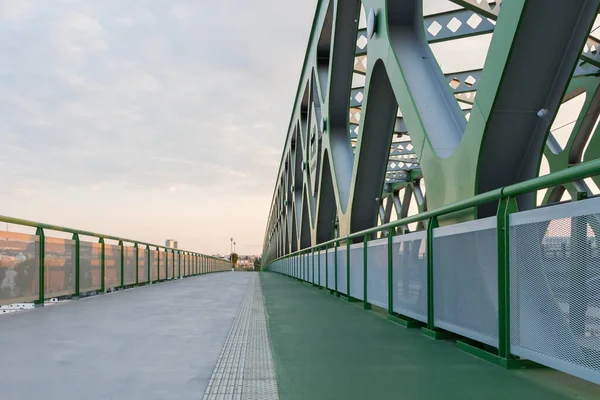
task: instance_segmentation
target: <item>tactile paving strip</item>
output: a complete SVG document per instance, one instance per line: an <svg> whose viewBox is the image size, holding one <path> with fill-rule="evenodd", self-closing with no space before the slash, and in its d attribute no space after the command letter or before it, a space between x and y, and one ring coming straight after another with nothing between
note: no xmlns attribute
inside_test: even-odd
<svg viewBox="0 0 600 400"><path fill-rule="evenodd" d="M231 400L235 399L264 400L279 399L274 368L266 322L265 313L260 280L254 274L246 295L240 306L218 360L203 398L205 400Z"/></svg>

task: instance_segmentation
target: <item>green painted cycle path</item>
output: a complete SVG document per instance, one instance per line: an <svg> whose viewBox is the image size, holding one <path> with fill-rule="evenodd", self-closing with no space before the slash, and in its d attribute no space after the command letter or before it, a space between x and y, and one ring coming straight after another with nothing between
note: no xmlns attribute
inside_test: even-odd
<svg viewBox="0 0 600 400"><path fill-rule="evenodd" d="M600 386L567 375L550 369L506 370L476 358L457 349L453 341L434 341L424 336L416 329L407 329L388 321L376 312L363 310L359 305L345 302L327 292L275 273L265 272L260 275L281 399L401 399L405 400L452 399L502 400L539 399L548 400L561 399L600 400Z"/></svg>

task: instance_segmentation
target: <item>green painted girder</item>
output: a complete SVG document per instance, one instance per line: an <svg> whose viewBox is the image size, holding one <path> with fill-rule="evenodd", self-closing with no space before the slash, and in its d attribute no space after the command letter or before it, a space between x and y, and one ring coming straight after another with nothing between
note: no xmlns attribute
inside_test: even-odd
<svg viewBox="0 0 600 400"><path fill-rule="evenodd" d="M468 122L429 47L423 19L417 10L421 3L416 0L389 2L382 0L366 0L361 3L377 24L366 46L366 58L357 58L356 43L360 1L331 1L318 3L282 158L266 232L264 253L267 260L299 248L303 248L376 225L379 217L380 201L388 163L387 158L399 108L419 161L423 178L427 183L427 208L432 209L535 176L550 124L556 113L570 81L598 10L599 0L576 3L553 0L546 1L518 0L503 3L474 101L465 91L463 102L472 101L472 108ZM351 146L349 112L352 79L357 63L364 69L365 85L355 148ZM497 207L493 204L441 219L440 225L494 214ZM535 203L533 196L522 196L519 200L519 209L531 208Z"/></svg>

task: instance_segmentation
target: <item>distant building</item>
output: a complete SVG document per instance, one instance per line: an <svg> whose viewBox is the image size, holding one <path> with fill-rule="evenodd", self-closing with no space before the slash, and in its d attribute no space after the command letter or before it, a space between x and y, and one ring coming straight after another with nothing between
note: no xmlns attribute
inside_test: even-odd
<svg viewBox="0 0 600 400"><path fill-rule="evenodd" d="M177 249L178 247L178 242L175 240L171 239L167 239L165 243L165 246L169 248L173 248Z"/></svg>

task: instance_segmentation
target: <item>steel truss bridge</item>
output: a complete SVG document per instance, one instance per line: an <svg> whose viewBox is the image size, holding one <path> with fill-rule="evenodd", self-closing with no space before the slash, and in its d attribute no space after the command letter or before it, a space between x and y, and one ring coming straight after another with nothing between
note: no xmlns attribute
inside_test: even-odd
<svg viewBox="0 0 600 400"><path fill-rule="evenodd" d="M318 2L285 141L264 238L263 261L267 268L330 290L333 294L387 310L389 318L420 329L434 339L458 335L458 347L507 368L542 364L600 384L600 256L596 240L600 227L600 199L595 198L600 184L600 135L597 130L600 113L600 42L595 34L600 0L452 0L444 13L424 14L421 0L324 0ZM463 70L447 70L440 61L440 45L452 46L454 58L486 60ZM485 54L473 55L473 40L489 41Z"/></svg>

